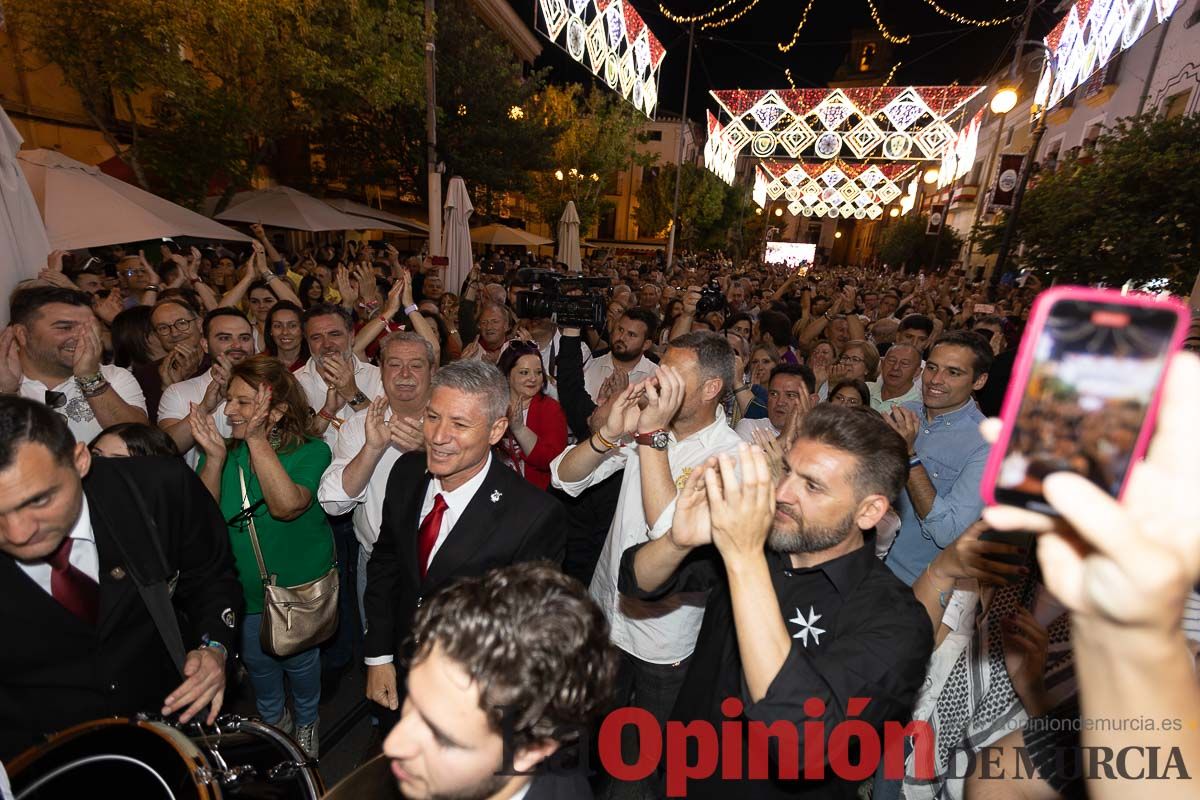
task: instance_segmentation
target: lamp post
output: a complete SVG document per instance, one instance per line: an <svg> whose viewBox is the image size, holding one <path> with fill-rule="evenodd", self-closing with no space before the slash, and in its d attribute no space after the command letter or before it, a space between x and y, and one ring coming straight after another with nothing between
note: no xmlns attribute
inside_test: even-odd
<svg viewBox="0 0 1200 800"><path fill-rule="evenodd" d="M1024 159L1014 194L1011 208L1006 216L1006 222L997 254L996 261L990 274L1002 274L1011 249L1013 236L1030 175L1041 141L1047 129L1047 108L1037 108L1036 99L1033 108L1035 119L1030 147ZM1045 63L1050 72L1050 85L1053 86L1056 74L1055 60L1044 43L1039 41L1028 40L1018 45L1030 45L1042 49L1045 55Z"/></svg>
<svg viewBox="0 0 1200 800"><path fill-rule="evenodd" d="M429 221L429 254L434 255L442 255L442 187L437 155L436 106L436 47L434 21L435 7L435 0L424 0L424 23L426 38L424 58L425 62L427 158L427 206Z"/></svg>
<svg viewBox="0 0 1200 800"><path fill-rule="evenodd" d="M671 222L666 249L666 267L668 271L673 264L676 235L679 221L679 201L687 124L688 101L689 97L691 66L694 42L695 20L689 26L687 65L685 71L685 82L679 132L679 141L677 151L677 166Z"/></svg>

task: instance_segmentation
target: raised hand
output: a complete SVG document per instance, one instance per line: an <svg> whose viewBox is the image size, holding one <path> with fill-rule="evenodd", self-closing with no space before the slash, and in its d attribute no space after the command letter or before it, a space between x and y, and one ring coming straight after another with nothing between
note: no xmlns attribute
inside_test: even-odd
<svg viewBox="0 0 1200 800"><path fill-rule="evenodd" d="M773 480L778 483L782 477L782 471L785 453L782 443L783 436L775 437L768 431L761 428L755 428L752 433L753 442L761 448L767 460L768 465Z"/></svg>
<svg viewBox="0 0 1200 800"><path fill-rule="evenodd" d="M1019 508L1000 506L985 509L984 518L998 530L1031 530L1039 533L1038 556L1047 587L1073 613L1073 624L1104 625L1107 631L1116 626L1126 632L1151 632L1155 638L1177 636L1186 598L1200 576L1200 517L1194 510L1194 492L1200 484L1200 460L1195 457L1196 442L1200 440L1200 416L1195 415L1195 399L1200 393L1200 360L1190 353L1175 354L1168 372L1157 428L1146 460L1134 467L1122 500L1115 500L1086 478L1070 473L1054 473L1044 481L1045 498L1063 517L1051 518ZM988 426L984 437L994 439L995 426Z"/></svg>
<svg viewBox="0 0 1200 800"><path fill-rule="evenodd" d="M695 547L712 543L712 531L711 514L705 480L706 473L717 468L716 458L709 458L705 463L693 469L677 497L675 510L672 520L672 527L667 535L677 547Z"/></svg>
<svg viewBox="0 0 1200 800"><path fill-rule="evenodd" d="M766 457L763 452L743 443L738 446L737 455L742 474L740 482L735 474L735 460L730 454L724 453L717 457L717 469L707 470L704 477L711 517L713 541L727 564L735 560L761 555L775 514L775 483L771 476Z"/></svg>
<svg viewBox="0 0 1200 800"><path fill-rule="evenodd" d="M373 400L367 409L364 428L366 440L366 447L377 452L386 449L390 443L390 431L386 419L388 404L387 397L382 395Z"/></svg>
<svg viewBox="0 0 1200 800"><path fill-rule="evenodd" d="M1053 705L1047 696L1044 678L1049 639L1047 630L1039 624L1030 612L1022 607L1002 623L1002 639L1006 669L1013 687L1030 717L1046 713Z"/></svg>
<svg viewBox="0 0 1200 800"><path fill-rule="evenodd" d="M678 412L684 400L685 389L684 380L678 371L667 365L662 365L657 369L654 377L644 382L647 403L641 414L639 425L644 432L667 428Z"/></svg>
<svg viewBox="0 0 1200 800"><path fill-rule="evenodd" d="M420 420L404 417L393 416L388 424L391 444L403 452L413 452L424 448L425 442L422 424Z"/></svg>
<svg viewBox="0 0 1200 800"><path fill-rule="evenodd" d="M355 272L359 279L359 288L361 300L367 302L378 300L379 292L375 276L369 262L365 262L357 268Z"/></svg>
<svg viewBox="0 0 1200 800"><path fill-rule="evenodd" d="M224 438L219 431L212 416L195 403L190 403L190 412L187 418L195 443L203 450L208 460L224 460L227 450Z"/></svg>
<svg viewBox="0 0 1200 800"><path fill-rule="evenodd" d="M402 307L402 295L404 288L402 280L397 279L392 285L387 294L381 313L381 317L385 320L392 320Z"/></svg>
<svg viewBox="0 0 1200 800"><path fill-rule="evenodd" d="M266 440L270 428L272 424L270 419L271 407L271 388L264 383L257 388L249 417L245 423L244 438L248 441L253 439Z"/></svg>
<svg viewBox="0 0 1200 800"><path fill-rule="evenodd" d="M883 415L884 420L905 439L910 455L913 451L915 441L921 426L920 420L914 412L901 406L894 406L889 413Z"/></svg>
<svg viewBox="0 0 1200 800"><path fill-rule="evenodd" d="M345 266L339 265L336 272L335 281L338 292L341 297L341 304L348 308L353 308L356 304L358 300L358 292L349 281L349 272Z"/></svg>
<svg viewBox="0 0 1200 800"><path fill-rule="evenodd" d="M99 335L99 320L94 320L89 324L81 325L76 338L76 345L72 361L73 375L77 377L91 376L100 372L100 364L103 348Z"/></svg>
<svg viewBox="0 0 1200 800"><path fill-rule="evenodd" d="M639 404L645 393L646 382L631 384L613 400L607 417L601 426L599 432L602 437L611 442L616 442L632 434L637 432L642 413Z"/></svg>

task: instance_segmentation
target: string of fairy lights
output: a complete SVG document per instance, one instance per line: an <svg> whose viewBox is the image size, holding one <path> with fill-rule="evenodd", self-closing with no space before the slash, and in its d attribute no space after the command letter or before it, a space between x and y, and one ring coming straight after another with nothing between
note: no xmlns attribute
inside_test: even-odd
<svg viewBox="0 0 1200 800"><path fill-rule="evenodd" d="M727 1L703 13L694 15L677 15L660 2L658 9L669 20L678 24L700 23L702 29L723 28L738 21L758 5L762 0L725 0ZM985 19L967 16L946 8L934 0L922 0L937 13L961 25L976 27L994 27L1010 22L1020 16L1015 14ZM884 22L874 0L866 0L873 21L884 39L894 44L906 44L912 40L909 34L899 35L890 30ZM808 20L810 12L815 4L815 0L807 0L798 23L789 41L776 43L780 52L789 52L795 47Z"/></svg>

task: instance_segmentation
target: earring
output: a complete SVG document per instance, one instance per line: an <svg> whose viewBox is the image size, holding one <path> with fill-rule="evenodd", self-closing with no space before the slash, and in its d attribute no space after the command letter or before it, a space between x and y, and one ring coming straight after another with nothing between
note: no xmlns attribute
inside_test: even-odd
<svg viewBox="0 0 1200 800"><path fill-rule="evenodd" d="M277 422L273 425L268 433L268 441L273 450L278 450L282 441L282 432Z"/></svg>

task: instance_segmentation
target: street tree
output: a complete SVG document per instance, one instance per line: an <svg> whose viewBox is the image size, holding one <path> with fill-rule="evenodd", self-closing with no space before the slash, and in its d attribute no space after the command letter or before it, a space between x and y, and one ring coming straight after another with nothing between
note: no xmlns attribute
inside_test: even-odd
<svg viewBox="0 0 1200 800"><path fill-rule="evenodd" d="M955 229L947 225L942 226L940 247L937 242L938 236L926 233L929 222L928 216L911 214L890 222L880 235L878 253L879 259L892 266L916 269L922 267L937 269L943 268L956 259L965 242ZM937 264L933 264L935 249L937 253Z"/></svg>
<svg viewBox="0 0 1200 800"><path fill-rule="evenodd" d="M688 163L680 171L674 163L646 169L638 195L637 219L639 230L644 234L662 237L667 236L671 222L675 190L676 176L680 175L678 246L687 249L721 247L725 246L730 224L723 225L727 210L732 214L735 210L729 201L730 187L703 167Z"/></svg>
<svg viewBox="0 0 1200 800"><path fill-rule="evenodd" d="M1186 293L1200 268L1200 161L1195 154L1195 143L1200 140L1200 118L1193 115L1169 120L1155 115L1122 119L1100 138L1096 152L1063 162L1053 173L1043 172L1028 189L1014 232L1014 255L1017 243L1025 245L1022 255L1011 264L1049 272L1061 281L1084 284L1102 282L1110 285L1156 283ZM1005 221L1003 217L981 232L980 244L983 253L994 253Z"/></svg>

